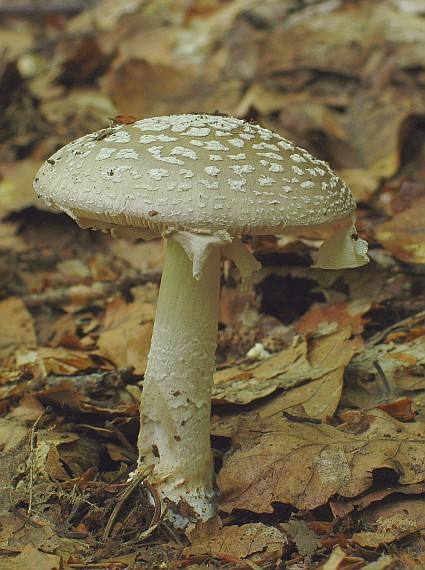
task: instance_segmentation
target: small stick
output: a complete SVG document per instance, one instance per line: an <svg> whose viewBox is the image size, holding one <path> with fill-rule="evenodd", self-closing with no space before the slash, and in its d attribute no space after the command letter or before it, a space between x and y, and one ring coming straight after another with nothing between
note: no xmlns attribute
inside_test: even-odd
<svg viewBox="0 0 425 570"><path fill-rule="evenodd" d="M149 524L148 528L139 535L139 541L143 540L149 536L158 527L162 520L166 512L166 508L163 512L162 504L161 500L155 488L151 484L144 480L144 485L151 494L154 501L154 513L152 519Z"/></svg>
<svg viewBox="0 0 425 570"><path fill-rule="evenodd" d="M117 438L122 445L134 456L134 449L133 445L132 445L121 431L110 421L106 421L105 423L105 427L113 432L113 433Z"/></svg>
<svg viewBox="0 0 425 570"><path fill-rule="evenodd" d="M128 498L133 492L146 478L154 469L154 465L150 465L143 471L136 476L130 483L123 493L119 501L113 510L106 526L103 536L103 540L106 541L110 533L112 527L115 521L125 502Z"/></svg>
<svg viewBox="0 0 425 570"><path fill-rule="evenodd" d="M306 423L317 424L321 424L322 422L320 419L302 416L297 416L285 411L282 411L282 415L287 419L296 423Z"/></svg>
<svg viewBox="0 0 425 570"><path fill-rule="evenodd" d="M35 528L40 528L42 525L34 521L27 516L22 513L15 507L12 507L8 510L21 520L27 524Z"/></svg>
<svg viewBox="0 0 425 570"><path fill-rule="evenodd" d="M373 363L373 364L376 369L378 373L378 375L382 382L384 387L384 391L383 398L385 402L388 402L390 398L391 392L391 388L387 378L380 364L376 359Z"/></svg>
<svg viewBox="0 0 425 570"><path fill-rule="evenodd" d="M29 443L30 447L29 464L29 474L30 478L29 485L29 499L27 512L27 516L30 517L32 508L33 494L34 472L34 455L36 451L37 444L36 439L36 434L38 427L39 423L46 413L50 413L52 407L48 406L43 411L34 423L32 427L29 431Z"/></svg>

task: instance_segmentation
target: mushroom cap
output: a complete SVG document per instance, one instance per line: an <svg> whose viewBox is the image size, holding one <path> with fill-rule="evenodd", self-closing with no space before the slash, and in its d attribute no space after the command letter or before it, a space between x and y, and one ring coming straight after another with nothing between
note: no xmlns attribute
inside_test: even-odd
<svg viewBox="0 0 425 570"><path fill-rule="evenodd" d="M84 227L114 230L123 226L131 226L139 235L154 236L176 231L208 233L224 230L233 236L291 232L308 227L331 226L352 215L355 209L355 203L349 189L331 170L329 165L270 130L240 119L220 115L185 114L144 119L128 125L118 125L86 135L68 144L50 157L37 173L34 183L35 190L48 204L66 212Z"/></svg>

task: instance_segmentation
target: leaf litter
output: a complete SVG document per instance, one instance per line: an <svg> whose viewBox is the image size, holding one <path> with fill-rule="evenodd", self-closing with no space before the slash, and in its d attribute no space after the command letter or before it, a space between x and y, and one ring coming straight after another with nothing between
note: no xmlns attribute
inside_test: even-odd
<svg viewBox="0 0 425 570"><path fill-rule="evenodd" d="M424 20L420 1L361 2L187 1L102 0L94 5L82 1L76 15L54 0L46 3L40 18L3 0L6 15L0 26L0 127L0 517L0 568L217 568L309 568L342 569L419 568L425 564L424 522L425 433L424 268ZM263 265L246 297L238 291L239 275L227 261L224 270L211 429L220 497L218 516L195 529L190 537L175 534L165 522L157 520L142 483L126 500L127 479L137 457L138 408L154 316L164 242L116 242L105 236L79 230L71 221L44 208L31 190L31 180L40 163L59 147L85 133L104 127L116 116L141 118L157 114L217 110L270 126L326 161L349 183L359 204L359 232L370 242L372 262L364 269L336 272L309 269L320 235L253 238L250 246Z"/></svg>

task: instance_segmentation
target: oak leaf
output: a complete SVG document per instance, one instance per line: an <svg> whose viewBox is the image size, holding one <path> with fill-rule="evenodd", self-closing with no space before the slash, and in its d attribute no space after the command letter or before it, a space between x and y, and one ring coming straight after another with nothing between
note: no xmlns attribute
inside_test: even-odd
<svg viewBox="0 0 425 570"><path fill-rule="evenodd" d="M325 504L333 496L354 497L367 490L372 484L374 470L384 467L391 469L399 476L399 483L405 485L425 481L425 449L423 443L425 432L425 423L404 424L392 418L380 410L373 410L366 414L363 432L359 434L352 434L324 424L297 423L276 415L265 420L254 417L243 422L233 437L232 447L225 460L217 481L221 494L221 507L226 513L238 508L260 513L273 511L273 502L290 503L297 508L311 510Z"/></svg>

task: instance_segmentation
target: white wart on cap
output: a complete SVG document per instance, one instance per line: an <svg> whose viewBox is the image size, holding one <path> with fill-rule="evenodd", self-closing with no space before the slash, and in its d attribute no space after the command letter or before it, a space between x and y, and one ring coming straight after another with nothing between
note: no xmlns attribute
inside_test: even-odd
<svg viewBox="0 0 425 570"><path fill-rule="evenodd" d="M351 216L355 209L355 203L348 188L330 169L328 165L272 131L236 118L202 114L188 114L145 119L129 125L120 125L87 135L67 145L52 156L40 169L35 179L35 190L46 202L65 211L83 226L110 230L119 235L128 235L133 227L135 235L150 237L180 230L207 233L223 230L231 235L285 233L302 228L330 225Z"/></svg>

